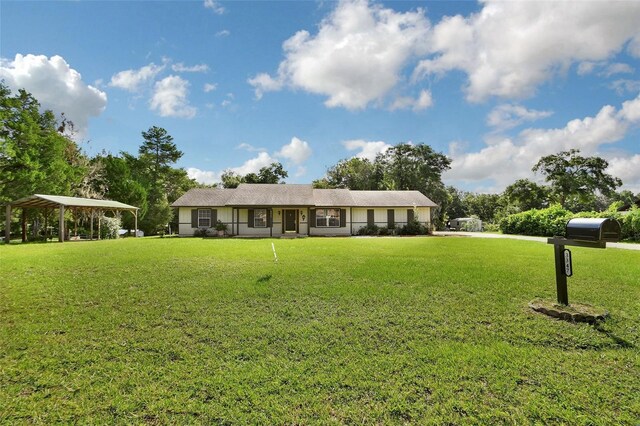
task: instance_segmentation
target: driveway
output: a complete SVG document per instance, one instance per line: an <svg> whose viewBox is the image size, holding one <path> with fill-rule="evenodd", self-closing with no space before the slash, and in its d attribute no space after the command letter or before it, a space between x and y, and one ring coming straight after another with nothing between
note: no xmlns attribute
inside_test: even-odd
<svg viewBox="0 0 640 426"><path fill-rule="evenodd" d="M433 235L440 236L467 237L480 238L501 238L534 241L543 243L547 243L547 237L540 237L517 235L501 234L482 232L446 231L434 231ZM628 243L612 243L611 242L607 243L607 248L616 248L630 250L640 250L640 244Z"/></svg>

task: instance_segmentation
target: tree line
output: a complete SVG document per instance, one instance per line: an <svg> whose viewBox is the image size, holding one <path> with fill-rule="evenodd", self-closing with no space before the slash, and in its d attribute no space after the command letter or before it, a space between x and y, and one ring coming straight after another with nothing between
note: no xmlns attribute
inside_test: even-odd
<svg viewBox="0 0 640 426"><path fill-rule="evenodd" d="M203 185L189 178L185 170L174 166L183 155L165 129L154 126L141 133L141 143L137 153L121 152L117 154L102 152L92 157L87 156L73 138L73 123L63 115L58 119L50 110L42 112L39 102L24 89L14 94L0 82L0 203L4 204L35 193L51 194L115 200L139 207L139 228L149 235L163 232L170 226L177 227L177 218L169 205L191 188L217 185ZM465 191L442 183L442 174L451 167L451 159L426 144L400 143L377 155L374 160L359 158L343 159L328 168L324 177L313 182L315 188L346 188L354 190L418 190L439 205L432 218L432 223L441 229L449 218L476 216L487 223L497 223L503 218L515 213L557 205L571 212L605 210L613 202L632 203L640 197L628 191L616 192L622 184L621 180L606 173L608 163L600 157L583 157L577 149L541 157L532 170L544 177L545 185L526 179L518 179L499 194L484 194ZM229 169L222 173L220 186L233 189L242 183L282 183L289 175L281 163L275 162L255 172L242 175ZM124 228L133 229L133 219L125 215L122 219ZM35 211L28 214L35 216L44 213Z"/></svg>

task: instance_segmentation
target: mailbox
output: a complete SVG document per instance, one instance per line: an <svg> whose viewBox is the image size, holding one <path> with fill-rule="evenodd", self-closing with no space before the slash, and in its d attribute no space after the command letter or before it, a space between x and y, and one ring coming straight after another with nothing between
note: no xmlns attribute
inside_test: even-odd
<svg viewBox="0 0 640 426"><path fill-rule="evenodd" d="M620 240L621 232L621 225L615 219L599 218L577 218L569 220L566 226L565 233L566 238L557 236L548 239L547 242L554 245L556 278L558 302L563 305L568 305L567 276L573 276L573 268L571 262L571 255L569 251L565 250L565 246L573 246L605 249L607 242L616 242Z"/></svg>
<svg viewBox="0 0 640 426"><path fill-rule="evenodd" d="M621 227L618 221L606 218L577 218L569 220L566 226L566 238L570 240L597 242L616 242L620 240L621 231Z"/></svg>

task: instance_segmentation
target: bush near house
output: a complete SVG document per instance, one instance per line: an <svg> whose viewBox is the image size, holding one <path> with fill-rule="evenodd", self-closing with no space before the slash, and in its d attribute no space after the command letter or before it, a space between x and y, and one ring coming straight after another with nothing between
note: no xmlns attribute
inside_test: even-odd
<svg viewBox="0 0 640 426"><path fill-rule="evenodd" d="M510 215L502 219L499 225L502 232L506 234L515 234L537 236L564 236L566 223L571 219L576 218L612 218L618 220L621 225L621 236L622 240L640 241L640 209L634 207L629 212L619 212L615 210L614 205L604 212L587 212L573 213L557 205L544 209L534 209L519 213Z"/></svg>

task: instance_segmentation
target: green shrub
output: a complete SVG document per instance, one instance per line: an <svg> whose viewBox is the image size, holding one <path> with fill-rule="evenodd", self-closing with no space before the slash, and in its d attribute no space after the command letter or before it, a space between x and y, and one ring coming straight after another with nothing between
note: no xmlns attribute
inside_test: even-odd
<svg viewBox="0 0 640 426"><path fill-rule="evenodd" d="M379 234L380 229L377 225L373 224L374 225L368 225L361 227L358 231L358 235L365 235L374 236Z"/></svg>
<svg viewBox="0 0 640 426"><path fill-rule="evenodd" d="M558 205L540 210L534 209L523 212L510 215L504 218L500 222L500 230L506 234L515 234L539 236L552 236L556 235L560 236L564 235L566 223L572 217L572 213Z"/></svg>
<svg viewBox="0 0 640 426"><path fill-rule="evenodd" d="M101 239L117 239L119 236L119 231L122 226L120 218L116 217L103 217L101 220Z"/></svg>
<svg viewBox="0 0 640 426"><path fill-rule="evenodd" d="M540 210L535 209L507 216L501 220L499 226L501 231L506 234L514 234L540 236L564 236L566 224L570 219L577 218L609 218L616 219L621 225L621 239L628 240L640 241L640 209L633 207L631 211L625 212L617 212L613 207L603 212L586 212L572 213L556 205L546 209Z"/></svg>
<svg viewBox="0 0 640 426"><path fill-rule="evenodd" d="M402 235L425 235L429 233L429 229L416 220L415 220L408 223L401 228L399 232Z"/></svg>

